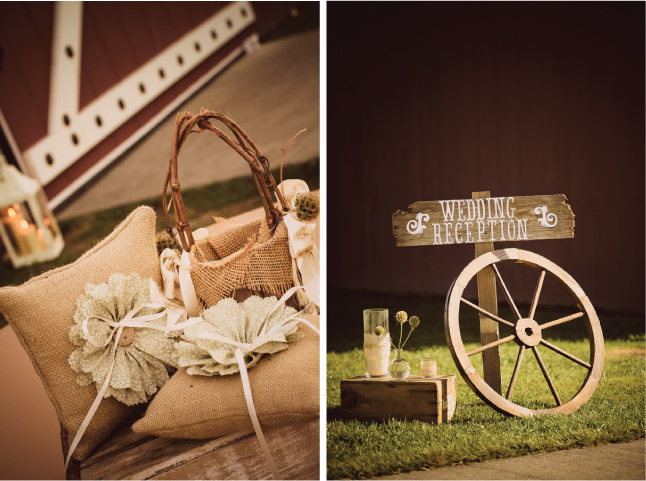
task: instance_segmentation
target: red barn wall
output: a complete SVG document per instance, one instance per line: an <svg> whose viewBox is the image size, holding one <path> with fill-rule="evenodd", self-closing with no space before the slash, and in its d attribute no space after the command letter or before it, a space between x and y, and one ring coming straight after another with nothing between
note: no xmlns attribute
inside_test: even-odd
<svg viewBox="0 0 646 481"><path fill-rule="evenodd" d="M179 2L84 2L83 7L83 23L81 51L80 109L84 107L231 2ZM0 2L0 43L3 53L2 69L0 73L0 106L19 147L23 152L47 135L54 2ZM301 2L271 2L266 5L255 2L256 22L241 32L153 100L111 134L45 186L45 192L50 200L127 139L166 106L222 60L254 32L262 34L272 29Z"/></svg>
<svg viewBox="0 0 646 481"><path fill-rule="evenodd" d="M357 288L399 293L446 294L452 281L474 256L474 245L446 246L396 247L392 233L391 214L416 201L471 198L471 192L489 190L492 196L566 194L575 215L575 239L497 243L496 247L516 247L540 253L571 273L597 308L644 313L644 199L644 79L644 3L512 2L497 3L434 2L399 4L328 4L328 206L328 287ZM514 296L530 301L536 279L526 282L510 274L506 282ZM559 298L546 296L546 302L559 303Z"/></svg>

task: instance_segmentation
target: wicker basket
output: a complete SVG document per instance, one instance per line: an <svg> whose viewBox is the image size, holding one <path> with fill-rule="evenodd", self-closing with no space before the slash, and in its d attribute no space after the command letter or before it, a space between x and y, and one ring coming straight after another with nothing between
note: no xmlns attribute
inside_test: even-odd
<svg viewBox="0 0 646 481"><path fill-rule="evenodd" d="M198 298L204 309L214 305L223 298L234 297L239 301L253 294L263 296L282 296L293 284L293 266L289 249L287 229L282 221L287 206L270 171L268 160L247 134L232 120L218 112L202 110L199 114L183 113L178 115L173 134L171 156L162 194L167 233L174 238L166 199L167 189L170 184L177 237L181 249L190 253L191 277ZM208 228L209 236L195 243L182 198L178 178L177 160L179 152L191 133L213 132L248 162L265 211L265 217L242 225L221 218L212 226ZM234 136L234 140L212 124L211 120L219 121L227 127ZM269 188L274 190L280 205L280 210L274 205Z"/></svg>

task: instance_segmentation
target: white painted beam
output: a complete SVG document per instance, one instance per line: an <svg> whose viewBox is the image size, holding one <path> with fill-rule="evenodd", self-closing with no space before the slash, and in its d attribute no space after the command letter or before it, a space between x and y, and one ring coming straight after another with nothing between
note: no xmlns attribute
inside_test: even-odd
<svg viewBox="0 0 646 481"><path fill-rule="evenodd" d="M249 1L234 2L218 12L141 67L88 105L72 119L71 128L53 132L28 149L24 154L41 183L45 185L75 162L188 72L255 21L255 16Z"/></svg>
<svg viewBox="0 0 646 481"><path fill-rule="evenodd" d="M82 1L60 1L54 3L54 17L49 101L48 120L48 131L49 135L68 129L73 129L79 109L80 93L81 51L82 35Z"/></svg>
<svg viewBox="0 0 646 481"><path fill-rule="evenodd" d="M154 127L161 122L184 102L243 53L256 50L259 43L257 34L253 34L244 41L242 46L236 48L230 53L226 57L167 105L144 125L123 142L85 172L49 201L49 209L55 209L95 176L123 154L150 131Z"/></svg>

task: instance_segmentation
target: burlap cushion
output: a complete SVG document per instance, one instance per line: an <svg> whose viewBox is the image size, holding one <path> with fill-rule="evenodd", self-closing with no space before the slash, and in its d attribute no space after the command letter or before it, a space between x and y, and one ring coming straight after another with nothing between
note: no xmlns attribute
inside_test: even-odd
<svg viewBox="0 0 646 481"><path fill-rule="evenodd" d="M213 377L188 375L185 369L180 369L160 391L150 403L144 417L133 425L133 431L167 437L195 439L213 438L234 432L253 429L243 391L240 374ZM260 424L263 429L314 419L319 416L319 335L309 327L301 323L298 329L305 334L303 338L289 345L288 349L270 356L264 356L259 363L248 371L253 400ZM302 316L318 327L320 316Z"/></svg>
<svg viewBox="0 0 646 481"><path fill-rule="evenodd" d="M70 368L68 359L76 347L70 341L69 334L77 304L77 300L84 290L87 283L100 284L106 282L112 273L136 273L144 277L149 277L161 285L161 277L155 242L155 211L148 207L139 207L105 239L72 264L50 271L30 280L21 286L13 286L0 289L0 312L12 327L29 356L55 408L62 427L68 431L70 443L98 394L95 384L83 387L76 383L77 373ZM137 406L129 407L111 397L102 401L73 455L74 459L81 461L123 421L140 410Z"/></svg>

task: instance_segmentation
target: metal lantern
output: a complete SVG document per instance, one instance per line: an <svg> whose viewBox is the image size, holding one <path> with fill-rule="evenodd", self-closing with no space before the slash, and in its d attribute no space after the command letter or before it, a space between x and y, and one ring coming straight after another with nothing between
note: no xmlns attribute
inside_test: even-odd
<svg viewBox="0 0 646 481"><path fill-rule="evenodd" d="M64 242L56 220L46 206L41 204L39 197L42 193L38 182L18 171L15 166L7 164L5 157L0 154L0 237L15 268L54 259L59 255L63 248Z"/></svg>

